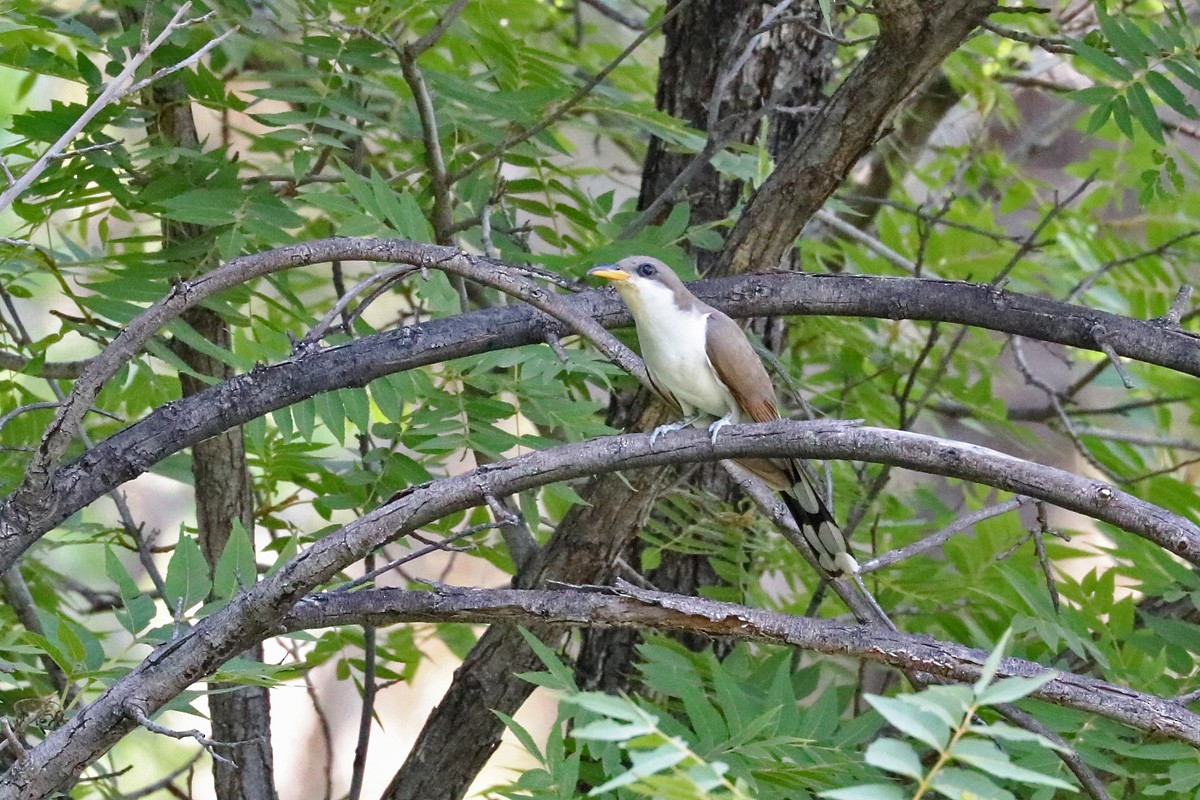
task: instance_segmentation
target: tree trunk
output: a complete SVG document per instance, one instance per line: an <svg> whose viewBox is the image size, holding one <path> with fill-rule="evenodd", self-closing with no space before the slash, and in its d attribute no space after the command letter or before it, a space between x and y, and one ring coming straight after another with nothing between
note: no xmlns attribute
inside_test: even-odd
<svg viewBox="0 0 1200 800"><path fill-rule="evenodd" d="M213 741L233 743L220 754L235 763L213 760L214 782L218 800L276 800L270 732L270 708L268 687L210 683L208 699ZM238 520L252 538L254 502L241 427L235 428L192 446L194 488L199 545L212 573ZM199 149L200 143L186 90L179 81L166 81L143 95L152 111L147 133L168 144ZM229 325L216 312L201 306L187 311L181 318L206 340L223 349L231 348ZM173 348L196 374L226 380L235 376L232 367L209 355L176 341ZM189 247L205 239L209 233L201 226L163 221L164 250ZM180 373L181 393L184 398L207 388L208 383L196 376ZM246 658L261 660L263 648L259 645L241 654ZM196 271L215 266L203 263Z"/></svg>
<svg viewBox="0 0 1200 800"><path fill-rule="evenodd" d="M656 103L659 109L705 132L719 81L727 84L720 101L720 121L758 112L776 95L778 105L794 110L769 116L768 143L773 156L787 148L798 134L803 123L821 103L823 86L828 81L833 53L831 43L810 33L811 28L794 23L776 28L760 38L742 69L732 79L726 77L732 65L747 48L748 33L760 27L768 7L731 0L694 2L665 26L666 41L660 67ZM613 692L629 690L635 648L642 635L632 629L585 629L575 675L583 687ZM706 223L728 218L745 190L742 181L725 178L711 165L705 165L685 189L693 223ZM699 588L719 583L707 557L666 551L659 566L646 577L659 590L695 595ZM644 167L639 206L648 207L689 164L692 155L673 151L657 138L651 142ZM696 469L692 481L704 490L731 499L736 491L720 464L708 464ZM615 397L611 417L620 418L646 401L642 393ZM821 22L816 2L796 3L788 12L815 27ZM699 250L693 254L702 273L718 272L718 252ZM769 326L768 345L781 346L786 328L782 324ZM640 560L640 542L635 538L623 556L626 563L636 566ZM699 649L712 642L693 638L684 642ZM760 134L756 124L742 139L748 143ZM763 320L756 327L759 335L767 334L769 321Z"/></svg>
<svg viewBox="0 0 1200 800"><path fill-rule="evenodd" d="M534 688L513 675L541 666L514 628L491 626L456 673L453 684L428 719L410 755L384 792L385 800L454 800L462 797L499 742L503 727L492 710L514 714ZM536 587L551 579L567 583L601 583L609 580L617 557L634 543L660 494L673 481L673 469L650 469L597 478L582 493L587 502L571 509L546 547L517 577L515 586ZM762 19L764 7L739 0L694 0L666 26L657 102L659 107L703 129L716 80L740 53L730 45L738 30L753 31ZM778 80L805 75L786 97L785 105L797 105L802 92L818 92L827 78L827 49L818 38L807 47L796 43L810 40L801 26L773 30L727 89L721 115L759 107ZM705 167L686 191L692 206L692 221L707 221L726 217L742 193L741 182L724 182L712 167ZM647 157L640 205L645 208L692 158L671 152L654 139ZM610 409L610 423L645 431L664 421L663 409L640 392L617 397ZM598 648L593 639L587 668L605 680L621 685L632 655L629 633ZM673 585L709 580L707 562L690 560L670 568L679 575ZM561 642L561 634L537 630L545 642ZM700 254L702 268L716 262L713 254ZM803 64L820 64L819 70L810 77ZM817 3L804 0L805 13L811 13Z"/></svg>

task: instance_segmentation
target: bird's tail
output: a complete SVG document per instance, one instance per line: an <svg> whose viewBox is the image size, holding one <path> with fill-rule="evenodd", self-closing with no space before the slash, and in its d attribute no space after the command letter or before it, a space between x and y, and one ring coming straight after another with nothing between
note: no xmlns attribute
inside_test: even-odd
<svg viewBox="0 0 1200 800"><path fill-rule="evenodd" d="M844 535L821 496L813 481L799 464L788 460L786 467L790 485L780 490L780 495L793 517L802 534L813 550L821 567L833 576L857 574L860 566L849 552Z"/></svg>

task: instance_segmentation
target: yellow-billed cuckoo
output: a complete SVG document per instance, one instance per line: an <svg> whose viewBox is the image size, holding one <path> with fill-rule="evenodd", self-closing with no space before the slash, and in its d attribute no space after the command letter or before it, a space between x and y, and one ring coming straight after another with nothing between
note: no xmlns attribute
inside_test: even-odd
<svg viewBox="0 0 1200 800"><path fill-rule="evenodd" d="M654 258L633 255L614 264L594 268L587 273L610 280L632 313L646 369L654 388L683 411L684 419L655 429L651 439L693 423L702 414L716 418L709 428L714 443L723 425L744 421L763 422L779 419L773 383L742 329L729 316L697 299L667 265ZM764 459L748 459L737 462L778 490L822 567L833 575L857 573L858 565L849 553L841 531L805 470L792 460L777 462Z"/></svg>

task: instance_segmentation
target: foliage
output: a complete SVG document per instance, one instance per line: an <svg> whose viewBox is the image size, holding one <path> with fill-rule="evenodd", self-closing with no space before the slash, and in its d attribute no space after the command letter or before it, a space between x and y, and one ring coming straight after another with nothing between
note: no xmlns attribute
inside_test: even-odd
<svg viewBox="0 0 1200 800"><path fill-rule="evenodd" d="M695 220L688 201L625 239L619 235L637 214L637 172L652 136L685 155L701 151L706 135L654 107L662 3L643 14L648 41L579 95L634 37L607 18L539 0L470 2L416 61L424 91L404 71L405 50L446 17L450 2L208 1L191 12L215 16L174 33L138 76L180 62L224 30L238 30L208 55L164 79L188 99L203 136L197 146L156 141L150 91L105 108L0 219L0 496L18 487L79 361L97 355L136 314L186 280L240 255L330 236L438 240L542 270L572 289L589 266L633 253L654 253L691 276L690 252L719 249L733 220ZM919 153L884 161L893 182L863 224L867 241L809 227L797 250L804 270L982 281L1140 319L1163 318L1200 261L1194 91L1200 91L1199 32L1183 4L1097 2L1084 25L1057 6L1049 14L997 13L992 20L1021 36L977 35L943 64L958 109ZM236 529L214 568L205 563L188 497L194 455L183 451L145 468L150 477L129 489L130 519L100 500L54 528L20 562L33 607L0 606L0 712L32 743L129 672L153 649L226 605L248 585L406 488L482 463L607 433L605 395L634 384L583 342L568 338L561 353L537 344L450 360L303 398L243 427L255 504L252 530ZM506 720L540 765L498 792L509 797L575 797L577 790L622 797L865 797L906 796L913 785L951 797L1053 797L1075 785L1048 745L991 719L988 705L1020 699L1031 686L1003 681L866 698L876 711L861 714L854 666L774 648L738 648L723 660L656 638L640 647L641 692L613 697L582 691L557 656L542 651L549 673L533 679L561 693L560 721L544 744ZM772 368L790 415L807 402L822 415L979 440L1116 484L1187 519L1200 520L1194 449L1200 402L1194 378L1131 362L1129 390L1102 352L1064 352L985 331L886 319L815 317L791 320ZM1200 578L1143 538L1063 514L1050 520L1070 541L1010 514L982 521L941 548L869 575L866 583L905 631L987 648L1011 628L1013 655L1170 698L1193 691L1198 677ZM309 352L511 300L433 272L364 287L381 265L351 263L273 271L207 301L229 328L230 343L212 342L181 318L159 332L101 391L68 460L179 398L185 344L244 374ZM138 49L144 3L107 1L68 11L29 0L11 0L0 23L0 156L14 177L31 168ZM643 534L638 567L650 572L672 553L702 557L721 580L707 595L772 611L834 615L845 610L753 506L681 483L665 492ZM903 546L1010 495L960 481L896 475L877 465L838 463L829 468L839 518L855 520L860 560ZM376 664L362 657L368 634L349 627L279 639L273 664L228 663L219 679L276 686L309 678L326 663L340 680L412 682L440 643L461 657L475 641L475 631L447 624L378 631ZM1195 798L1200 776L1196 752L1069 709L1021 701L1104 777L1112 797ZM515 561L486 507L429 523L424 538L469 531L449 560L485 566L488 586L507 581ZM860 60L879 32L872 15L821 0L815 6L840 39L831 90ZM581 495L583 483L542 487L513 498L536 542L545 543ZM747 196L774 166L766 135L726 147L712 163ZM143 757L127 740L70 791L76 798L118 793L115 771ZM387 580L419 589L445 576L427 559ZM828 205L841 214L864 188L851 178ZM1043 71L1038 39L1056 49L1056 73ZM414 539L384 549L380 564L422 544ZM427 131L419 92L428 92L437 127ZM199 687L173 710L198 716ZM336 306L356 286L370 303ZM169 15L159 8L146 29L160 31ZM446 175L431 167L429 147L440 150ZM324 589L344 588L355 575L339 574ZM905 738L878 735L884 719Z"/></svg>

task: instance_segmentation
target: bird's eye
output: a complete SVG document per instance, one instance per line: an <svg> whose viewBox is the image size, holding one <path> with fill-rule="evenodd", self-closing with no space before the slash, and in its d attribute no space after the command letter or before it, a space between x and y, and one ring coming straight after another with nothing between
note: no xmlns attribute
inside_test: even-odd
<svg viewBox="0 0 1200 800"><path fill-rule="evenodd" d="M637 273L643 277L650 277L654 275L656 271L654 265L648 262L644 262L637 267Z"/></svg>

